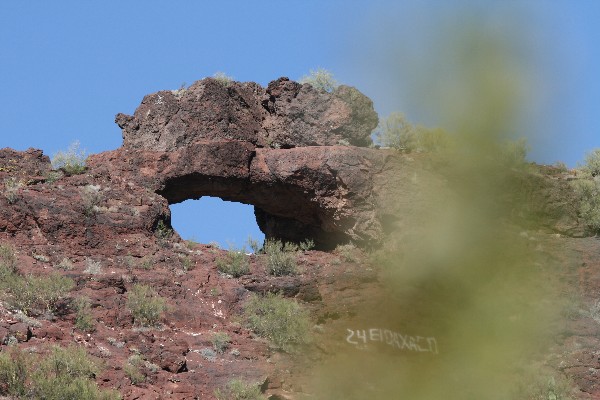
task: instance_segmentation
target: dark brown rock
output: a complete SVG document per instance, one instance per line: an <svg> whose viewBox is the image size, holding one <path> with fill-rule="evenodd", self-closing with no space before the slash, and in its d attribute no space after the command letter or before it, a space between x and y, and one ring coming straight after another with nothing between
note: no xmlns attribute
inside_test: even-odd
<svg viewBox="0 0 600 400"><path fill-rule="evenodd" d="M131 149L144 149L158 151L172 151L186 147L198 141L218 141L231 140L248 142L254 145L289 148L303 146L336 145L342 140L354 145L366 146L371 143L370 136L378 121L372 102L356 89L343 85L331 93L317 90L307 84L303 85L283 77L272 82L265 89L254 83L242 83L238 82L222 83L210 77L193 83L189 88L176 91L161 91L145 97L133 116L117 114L116 123L123 129L124 147Z"/></svg>

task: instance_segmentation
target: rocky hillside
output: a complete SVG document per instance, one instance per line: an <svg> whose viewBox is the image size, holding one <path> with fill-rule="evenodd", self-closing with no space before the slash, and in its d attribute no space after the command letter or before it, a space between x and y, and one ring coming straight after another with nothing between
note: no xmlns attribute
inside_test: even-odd
<svg viewBox="0 0 600 400"><path fill-rule="evenodd" d="M297 398L297 393L312 391L299 383L305 367L327 357L340 347L348 346L346 325L370 302L376 303L382 280L378 265L371 265L364 251L380 248L387 238L409 226L407 221L430 204L429 182L451 190L452 179L425 154L405 155L393 151L368 148L371 132L379 122L370 100L353 87L341 86L330 94L280 77L264 88L254 83L224 82L209 77L179 91L163 91L146 96L133 116L118 114L115 121L123 130L123 147L89 157L85 170L55 169L41 150L0 150L0 267L3 279L0 313L0 337L3 354L16 347L30 358L51 353L53 344L82 346L101 368L89 376L102 388L117 390L124 399L211 399L235 378L256 383L272 398ZM169 204L210 196L254 205L257 223L268 239L317 246L273 251L288 267L274 271L270 254L233 254L209 245L184 241L171 229ZM523 228L546 235L586 236L566 173L543 166L518 172L520 205L536 218L519 221ZM309 311L307 337L291 337L279 342L252 323L252 301L267 293L276 293ZM568 351L576 360L567 367L553 366L574 376L584 399L599 391L595 375L597 360L574 342L581 339L593 347L595 341L587 338L598 330L585 314L576 314L581 323L570 330L555 352ZM591 239L569 239L579 252L564 264L566 280L575 282L573 260L592 256ZM589 261L578 284L585 299L597 280L596 270ZM0 381L0 394L14 394L6 384ZM580 353L591 360L581 362Z"/></svg>

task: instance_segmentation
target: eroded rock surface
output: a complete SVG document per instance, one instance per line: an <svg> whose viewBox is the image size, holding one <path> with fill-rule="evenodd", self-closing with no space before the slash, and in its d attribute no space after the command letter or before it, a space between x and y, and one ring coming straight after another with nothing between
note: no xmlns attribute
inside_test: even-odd
<svg viewBox="0 0 600 400"><path fill-rule="evenodd" d="M374 243L382 238L382 230L376 214L376 203L372 183L376 175L382 172L390 155L349 145L364 146L371 143L370 135L378 120L371 101L353 87L341 86L331 93L282 78L272 82L265 89L255 83L223 82L208 78L179 91L163 91L146 96L133 116L118 114L115 120L123 130L124 143L122 149L92 157L90 164L93 168L108 166L111 176L117 176L150 188L167 199L171 204L208 195L254 205L258 224L268 237L292 241L312 239L321 247L331 247L340 242Z"/></svg>

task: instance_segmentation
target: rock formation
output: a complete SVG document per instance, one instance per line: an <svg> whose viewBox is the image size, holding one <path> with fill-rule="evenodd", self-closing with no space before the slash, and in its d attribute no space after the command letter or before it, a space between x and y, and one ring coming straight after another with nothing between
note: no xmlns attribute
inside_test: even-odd
<svg viewBox="0 0 600 400"><path fill-rule="evenodd" d="M92 157L90 164L93 168L98 165L110 166L112 174L147 187L164 197L171 204L208 195L254 205L258 224L267 237L293 241L312 239L323 248L350 240L367 245L381 239L382 231L377 216L372 183L374 176L382 172L387 158L383 153L348 145L364 146L371 143L370 135L378 120L371 101L357 90L347 86L340 86L332 94L282 78L272 82L265 89L254 83L223 82L207 78L179 91L162 91L145 97L133 116L118 114L115 120L123 130L124 146L117 151Z"/></svg>
<svg viewBox="0 0 600 400"><path fill-rule="evenodd" d="M279 292L309 306L321 336L316 358L345 343L342 336L359 307L375 309L380 288L377 266L368 265L355 248L356 254L307 252L297 255L303 272L295 276L274 277L266 274L264 255L251 255L249 273L236 280L217 271L216 260L226 252L207 245L185 243L170 229L170 204L209 195L254 205L258 225L269 238L297 241L312 238L321 249L350 241L361 246L376 246L391 232L403 232L434 203L441 204L439 186L451 193L454 177L444 176L444 165L435 165L426 154L404 155L394 151L366 148L378 119L370 100L353 88L341 86L331 94L281 78L263 88L255 83L221 82L207 77L184 90L160 92L146 96L132 117L119 113L115 120L123 130L123 147L89 157L87 171L76 176L53 170L49 158L39 150L0 150L0 244L14 247L20 275L46 276L57 272L74 280L75 287L55 315L46 318L39 309L26 318L0 302L0 346L10 342L44 351L53 343L78 343L109 366L98 378L99 385L118 389L125 398L209 398L234 375L261 382L272 394L296 388L290 383L289 360L252 334L246 326L235 323L250 292ZM518 221L533 228L576 236L584 236L583 225L577 215L577 201L562 174L547 166L532 172L517 172L522 180L517 196L525 209L537 217L532 221ZM140 281L150 285L167 300L170 310L160 329L138 330L126 305L132 286ZM71 300L79 296L89 297L96 328L92 335L74 328L75 310ZM153 366L143 384L132 384L122 367L134 351ZM221 331L229 333L236 352L218 355L211 353L211 335Z"/></svg>

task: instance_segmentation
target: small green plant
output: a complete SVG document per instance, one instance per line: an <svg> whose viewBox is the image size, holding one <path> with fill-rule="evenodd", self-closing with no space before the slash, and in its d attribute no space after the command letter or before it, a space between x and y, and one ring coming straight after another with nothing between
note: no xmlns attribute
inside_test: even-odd
<svg viewBox="0 0 600 400"><path fill-rule="evenodd" d="M292 243L283 243L278 240L273 240L269 239L264 242L263 251L266 255L267 259L267 272L271 275L277 276L292 275L296 273L297 268L296 255L298 247Z"/></svg>
<svg viewBox="0 0 600 400"><path fill-rule="evenodd" d="M217 389L214 393L217 400L265 400L266 398L261 392L258 384L252 384L236 378L229 381L223 389Z"/></svg>
<svg viewBox="0 0 600 400"><path fill-rule="evenodd" d="M390 147L401 151L410 153L417 148L417 136L415 128L408 122L402 113L393 112L386 118L382 120L375 134L376 139L379 144L385 147Z"/></svg>
<svg viewBox="0 0 600 400"><path fill-rule="evenodd" d="M223 256L218 257L216 260L217 267L219 271L225 274L230 275L235 278L237 278L241 276L249 273L249 257L244 253L244 249L238 249L232 246L229 251Z"/></svg>
<svg viewBox="0 0 600 400"><path fill-rule="evenodd" d="M146 327L156 326L160 319L163 313L167 308L165 299L161 297L149 286L141 284L135 284L128 293L127 304L132 313L135 324Z"/></svg>
<svg viewBox="0 0 600 400"><path fill-rule="evenodd" d="M211 340L215 351L220 354L222 354L226 351L229 346L231 340L228 334L224 332L216 332L218 333L214 333Z"/></svg>
<svg viewBox="0 0 600 400"><path fill-rule="evenodd" d="M591 231L595 233L600 233L600 149L596 149L586 156L586 164L578 169L579 179L572 181L573 188L580 201L579 214Z"/></svg>
<svg viewBox="0 0 600 400"><path fill-rule="evenodd" d="M173 236L173 229L167 226L167 225L163 220L159 220L154 231L156 237L160 240L166 240Z"/></svg>
<svg viewBox="0 0 600 400"><path fill-rule="evenodd" d="M573 400L576 398L571 395L573 389L573 382L569 379L563 376L540 375L535 373L528 373L518 381L512 398L519 400L523 399L528 400Z"/></svg>
<svg viewBox="0 0 600 400"><path fill-rule="evenodd" d="M102 266L100 261L96 261L90 258L86 257L85 262L85 268L83 272L88 274L97 275L102 274Z"/></svg>
<svg viewBox="0 0 600 400"><path fill-rule="evenodd" d="M256 254L261 250L261 246L258 240L254 239L253 237L249 236L246 242L247 244L254 254Z"/></svg>
<svg viewBox="0 0 600 400"><path fill-rule="evenodd" d="M74 301L74 306L76 313L75 323L75 327L80 330L86 332L91 332L95 330L95 322L92 315L91 308L91 300L87 297L77 297Z"/></svg>
<svg viewBox="0 0 600 400"><path fill-rule="evenodd" d="M234 78L225 74L224 72L216 72L213 76L212 78L214 79L222 85L226 87L228 87L234 80Z"/></svg>
<svg viewBox="0 0 600 400"><path fill-rule="evenodd" d="M98 206L102 201L104 197L100 191L100 186L87 185L80 189L81 203L82 211L85 216L90 218L95 216L98 211Z"/></svg>
<svg viewBox="0 0 600 400"><path fill-rule="evenodd" d="M517 166L525 164L526 160L526 156L529 149L526 138L520 138L513 141L508 141L504 143L501 149L501 153L504 162L510 166Z"/></svg>
<svg viewBox="0 0 600 400"><path fill-rule="evenodd" d="M19 350L15 348L12 348L8 351L0 352L0 395L7 395L17 397L23 396L26 392L26 384L27 372L29 367L25 355Z"/></svg>
<svg viewBox="0 0 600 400"><path fill-rule="evenodd" d="M4 180L4 191L3 193L9 204L15 204L19 197L18 193L19 189L24 186L22 182L13 177Z"/></svg>
<svg viewBox="0 0 600 400"><path fill-rule="evenodd" d="M99 390L97 386L92 380L100 370L95 362L89 357L83 348L76 346L72 346L65 348L55 346L46 357L27 356L19 350L14 349L9 352L0 352L0 394L20 398L52 400L116 400L121 399L120 395L114 391Z"/></svg>
<svg viewBox="0 0 600 400"><path fill-rule="evenodd" d="M334 91L339 85L333 76L331 72L323 68L319 68L315 70L311 70L309 74L304 76L300 78L299 83L312 85L316 89L325 91L330 93Z"/></svg>
<svg viewBox="0 0 600 400"><path fill-rule="evenodd" d="M355 245L348 243L349 244L340 245L336 246L335 251L338 254L347 262L355 263L358 261L357 252L358 251Z"/></svg>
<svg viewBox="0 0 600 400"><path fill-rule="evenodd" d="M280 294L268 293L263 296L253 294L250 298L245 307L245 316L249 327L257 334L268 339L278 348L287 352L293 352L300 346L310 342L310 319L307 311L303 308L295 301L283 298Z"/></svg>
<svg viewBox="0 0 600 400"><path fill-rule="evenodd" d="M180 261L182 268L182 269L184 272L188 272L194 269L195 265L194 261L190 258L186 256L182 256L181 258L180 256Z"/></svg>
<svg viewBox="0 0 600 400"><path fill-rule="evenodd" d="M143 383L146 379L146 375L142 373L142 368L144 364L143 358L139 354L135 354L130 356L123 366L123 370L127 376L130 380L132 385L137 385Z"/></svg>
<svg viewBox="0 0 600 400"><path fill-rule="evenodd" d="M45 178L45 182L50 184L55 182L62 178L64 174L62 172L58 171L50 171L46 173Z"/></svg>
<svg viewBox="0 0 600 400"><path fill-rule="evenodd" d="M85 150L80 149L80 143L77 140L70 145L66 151L60 151L55 154L51 161L54 169L60 169L69 175L74 175L83 173L86 169L86 162L87 156Z"/></svg>
<svg viewBox="0 0 600 400"><path fill-rule="evenodd" d="M50 312L54 312L59 301L63 299L74 286L73 280L56 273L51 274L48 276L36 276L32 275L22 276L14 272L4 271L0 288L5 294L10 305L23 313L27 314L33 311L40 312L46 311Z"/></svg>
<svg viewBox="0 0 600 400"><path fill-rule="evenodd" d="M7 273L17 273L17 260L14 251L12 247L8 245L0 244L0 274L4 275L4 271Z"/></svg>
<svg viewBox="0 0 600 400"><path fill-rule="evenodd" d="M61 261L57 266L56 264L56 268L60 269L64 271L70 271L74 269L74 265L73 264L69 259L65 257Z"/></svg>
<svg viewBox="0 0 600 400"><path fill-rule="evenodd" d="M307 239L301 242L300 241L299 247L301 251L307 251L311 250L315 248L315 244L314 240L310 239Z"/></svg>

